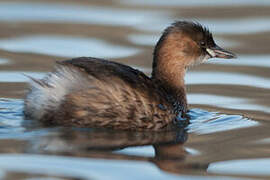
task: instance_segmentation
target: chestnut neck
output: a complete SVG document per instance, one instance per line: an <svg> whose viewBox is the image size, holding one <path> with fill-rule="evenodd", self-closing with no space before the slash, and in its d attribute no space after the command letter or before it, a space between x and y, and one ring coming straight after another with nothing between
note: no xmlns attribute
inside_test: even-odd
<svg viewBox="0 0 270 180"><path fill-rule="evenodd" d="M165 32L160 39L155 48L154 53L152 76L151 78L156 85L161 89L165 90L167 100L171 103L176 113L183 112L185 113L187 110L187 103L185 83L184 78L186 71L186 62L188 62L190 57L187 57L185 53L186 47L186 41L178 41L175 35L179 38L179 34L172 33L168 32ZM184 51L178 51L182 49Z"/></svg>

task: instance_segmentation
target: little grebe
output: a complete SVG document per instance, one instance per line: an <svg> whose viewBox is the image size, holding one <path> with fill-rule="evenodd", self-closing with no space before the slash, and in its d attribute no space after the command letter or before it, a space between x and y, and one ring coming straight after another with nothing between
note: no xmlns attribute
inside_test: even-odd
<svg viewBox="0 0 270 180"><path fill-rule="evenodd" d="M184 81L184 76L186 71L190 66L204 62L210 58L235 58L234 54L223 49L216 45L211 34L208 29L197 23L184 21L178 21L165 29L154 50L152 77L150 78L143 73L131 67L118 63L90 57L82 57L64 61L57 64L54 72L50 73L43 79L39 80L32 78L30 90L25 99L24 113L26 118L36 119L47 125L55 125L79 127L101 127L128 130L158 130L165 129L177 119L177 115L181 114L184 115L187 111L187 102Z"/></svg>

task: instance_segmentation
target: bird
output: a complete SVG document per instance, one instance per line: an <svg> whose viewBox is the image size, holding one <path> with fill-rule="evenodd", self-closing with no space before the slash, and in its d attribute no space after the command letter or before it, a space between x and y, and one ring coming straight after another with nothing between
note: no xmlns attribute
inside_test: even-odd
<svg viewBox="0 0 270 180"><path fill-rule="evenodd" d="M184 78L186 71L191 67L206 62L211 58L223 58L227 59L236 58L235 54L220 47L216 44L211 33L208 28L197 22L181 20L174 22L164 30L154 49L153 56L152 71L151 76L147 76L142 72L129 66L119 63L99 58L89 57L80 57L62 61L56 62L54 70L41 79L36 79L30 76L29 87L24 100L24 117L27 119L34 119L46 126L57 126L87 128L106 128L120 130L143 131L160 131L167 130L172 127L175 122L179 121L179 117L186 117L188 108Z"/></svg>

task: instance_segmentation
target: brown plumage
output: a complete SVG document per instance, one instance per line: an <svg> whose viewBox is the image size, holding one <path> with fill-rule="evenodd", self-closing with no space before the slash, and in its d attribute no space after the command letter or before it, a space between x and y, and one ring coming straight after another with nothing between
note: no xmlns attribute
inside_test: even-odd
<svg viewBox="0 0 270 180"><path fill-rule="evenodd" d="M180 112L183 116L187 110L187 103L184 82L184 77L187 67L200 63L212 57L234 58L233 54L218 47L214 42L211 34L207 29L196 23L180 21L173 24L165 30L157 44L154 53L153 68L152 77L150 78L143 73L137 70L125 65L101 59L86 57L77 58L57 63L55 72L51 73L42 80L33 80L30 90L26 97L24 113L27 118L32 118L37 119L48 125L56 125L82 127L102 127L129 130L163 130L168 128L176 118Z"/></svg>

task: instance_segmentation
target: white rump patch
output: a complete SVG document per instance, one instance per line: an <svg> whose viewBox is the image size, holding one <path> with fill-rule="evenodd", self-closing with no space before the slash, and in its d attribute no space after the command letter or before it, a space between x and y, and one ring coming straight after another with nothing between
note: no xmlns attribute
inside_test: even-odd
<svg viewBox="0 0 270 180"><path fill-rule="evenodd" d="M25 101L25 113L32 118L39 119L47 112L45 111L57 109L64 97L66 95L73 90L84 88L89 84L89 80L87 76L85 76L84 72L80 71L77 67L71 67L63 65L58 65L55 72L49 73L44 79L38 80L31 78L33 80L30 82L31 88L30 92L27 95Z"/></svg>

